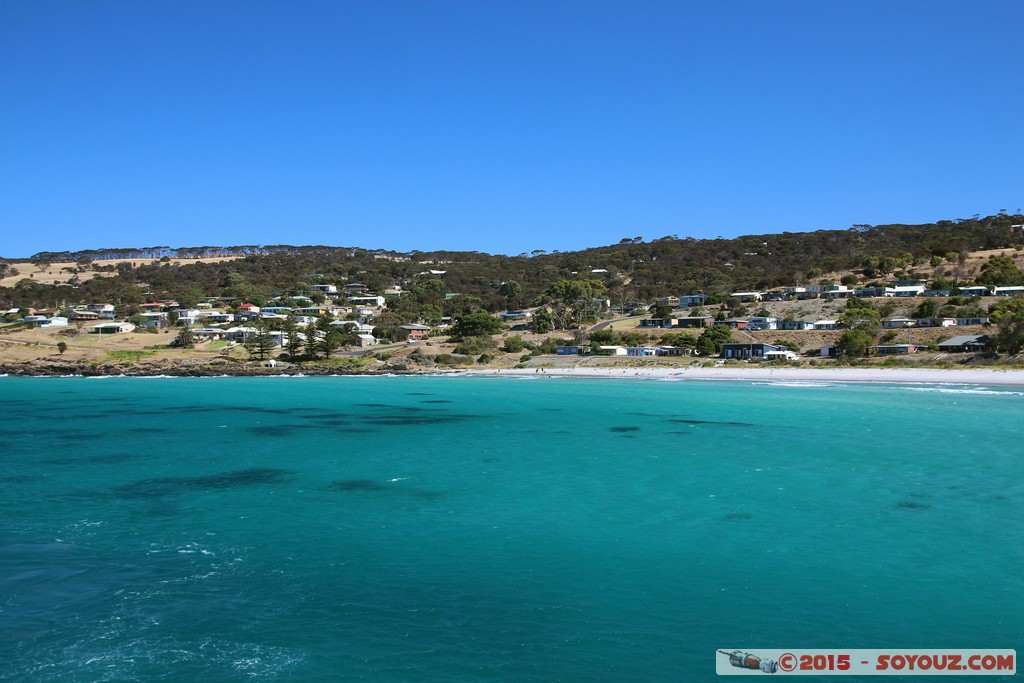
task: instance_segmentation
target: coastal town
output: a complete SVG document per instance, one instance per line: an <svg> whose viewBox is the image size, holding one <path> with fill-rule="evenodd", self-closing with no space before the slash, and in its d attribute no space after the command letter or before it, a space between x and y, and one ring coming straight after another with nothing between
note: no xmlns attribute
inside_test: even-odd
<svg viewBox="0 0 1024 683"><path fill-rule="evenodd" d="M552 329L550 300L503 310L407 321L390 313L408 294L409 280L394 282L377 290L357 282L322 282L310 285L305 293L290 292L256 303L225 295L187 302L167 297L127 304L115 301L68 303L75 292L65 287L63 305L48 308L14 307L4 310L0 338L0 358L6 371L22 374L45 374L64 371L194 373L202 369L230 374L279 370L369 372L418 371L473 366L504 368L564 367L572 363L692 365L761 362L793 365L880 360L914 356L922 363L985 364L1013 362L1014 354L999 356L998 327L990 314L1003 303L1024 300L1024 285L967 284L944 288L930 287L927 279L895 279L862 287L833 282L747 291L688 292L617 304L607 294L576 303L592 313L574 329ZM850 330L871 329L855 352L849 345ZM480 330L465 330L464 319L485 316L489 321ZM443 283L447 271L434 268L421 273L425 279Z"/></svg>

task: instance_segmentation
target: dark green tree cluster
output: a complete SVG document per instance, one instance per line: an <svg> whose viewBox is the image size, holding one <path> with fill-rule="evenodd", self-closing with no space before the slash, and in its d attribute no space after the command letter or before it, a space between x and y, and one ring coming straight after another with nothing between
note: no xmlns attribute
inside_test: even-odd
<svg viewBox="0 0 1024 683"><path fill-rule="evenodd" d="M725 344L733 341L732 330L728 325L713 325L706 328L697 340L696 348L700 355L707 356L712 356L719 355L722 351Z"/></svg>
<svg viewBox="0 0 1024 683"><path fill-rule="evenodd" d="M549 309L553 329L573 329L588 324L600 310L597 299L610 299L614 305L651 301L660 296L701 292L708 294L800 284L831 270L859 270L885 277L927 262L950 264L950 273L938 277L962 284L975 277L960 266L963 255L980 250L1024 246L1024 232L1011 226L1024 223L1024 216L1003 214L918 225L854 226L847 230L751 235L730 239L697 239L668 236L648 241L636 240L575 252L560 253L541 250L515 256L446 251L400 253L351 247L269 245L261 246L120 249L40 253L31 258L38 263L77 262L107 258L121 259L116 266L105 267L113 276L80 281L77 290L37 284L30 278L0 290L0 306L41 308L72 297L78 302L104 301L120 305L138 305L148 299L175 298L185 306L211 296L225 297L228 304L262 304L277 296L312 296L311 285L360 283L376 293L398 283L407 292L388 301L400 322L429 322L479 311L495 312L538 302ZM985 285L1020 283L1021 272L1009 257L996 257L976 277ZM196 262L195 256L242 256L227 262ZM143 265L131 259L162 258L160 263Z"/></svg>
<svg viewBox="0 0 1024 683"><path fill-rule="evenodd" d="M991 317L998 327L998 331L996 335L997 350L1011 354L1017 354L1024 350L1024 296L1015 296L994 305L990 311Z"/></svg>

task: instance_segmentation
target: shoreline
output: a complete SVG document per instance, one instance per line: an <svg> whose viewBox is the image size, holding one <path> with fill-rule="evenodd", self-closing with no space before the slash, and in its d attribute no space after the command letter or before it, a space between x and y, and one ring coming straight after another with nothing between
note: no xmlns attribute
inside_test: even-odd
<svg viewBox="0 0 1024 683"><path fill-rule="evenodd" d="M575 377L581 378L758 381L805 382L821 383L844 382L905 384L957 384L1024 387L1024 370L901 368L807 368L713 368L695 367L679 369L665 368L624 368L570 368L465 370L458 374L477 376Z"/></svg>
<svg viewBox="0 0 1024 683"><path fill-rule="evenodd" d="M633 367L629 368L595 367L460 368L447 370L402 368L383 366L358 371L336 367L292 366L273 368L254 366L162 365L158 367L110 365L96 366L69 363L60 365L32 366L0 364L0 377L257 377L370 376L429 376L502 377L616 379L643 379L713 381L755 381L829 383L931 384L942 385L981 385L1024 388L1024 369L854 368L730 367Z"/></svg>

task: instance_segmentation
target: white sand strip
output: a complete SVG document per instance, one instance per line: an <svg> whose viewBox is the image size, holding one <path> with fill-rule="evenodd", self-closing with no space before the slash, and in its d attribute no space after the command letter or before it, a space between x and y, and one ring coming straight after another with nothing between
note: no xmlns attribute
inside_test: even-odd
<svg viewBox="0 0 1024 683"><path fill-rule="evenodd" d="M748 380L839 382L864 382L914 384L919 383L1024 386L1024 370L970 369L965 370L885 368L767 368L763 367L735 368L706 368L702 367L675 369L661 368L634 368L624 369L578 367L564 368L485 370L468 370L458 374L529 376L533 377L562 376L605 378L661 378L711 380Z"/></svg>

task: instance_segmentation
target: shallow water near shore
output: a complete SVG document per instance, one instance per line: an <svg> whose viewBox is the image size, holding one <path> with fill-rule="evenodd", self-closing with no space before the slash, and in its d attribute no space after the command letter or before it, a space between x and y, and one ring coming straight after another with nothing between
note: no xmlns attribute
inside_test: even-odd
<svg viewBox="0 0 1024 683"><path fill-rule="evenodd" d="M803 382L723 382L502 377L321 377L313 378L0 378L0 404L6 417L0 476L0 679L23 681L169 680L180 681L709 680L716 648L1014 648L1024 635L1024 504L1023 391L974 385L867 385Z"/></svg>

